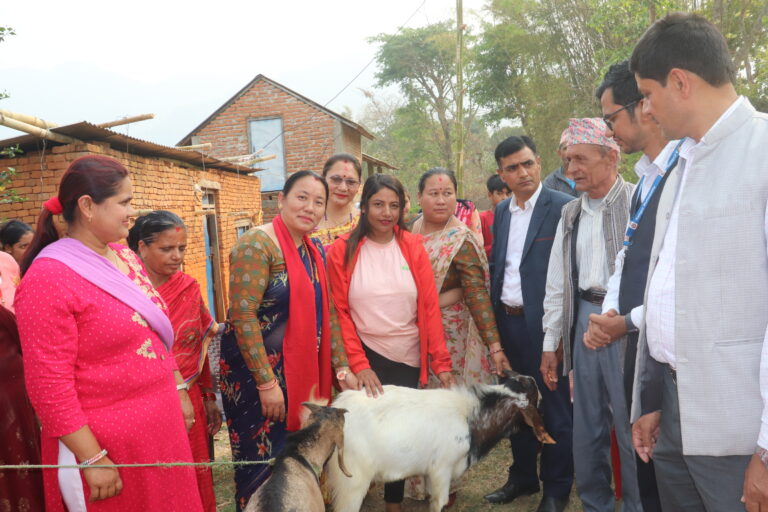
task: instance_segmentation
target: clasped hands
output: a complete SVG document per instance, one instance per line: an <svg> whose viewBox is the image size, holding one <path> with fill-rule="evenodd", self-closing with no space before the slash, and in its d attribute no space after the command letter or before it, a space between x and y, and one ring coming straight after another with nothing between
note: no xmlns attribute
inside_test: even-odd
<svg viewBox="0 0 768 512"><path fill-rule="evenodd" d="M603 314L590 314L588 328L583 337L583 342L585 346L593 350L604 347L628 333L624 317L618 313L614 308Z"/></svg>

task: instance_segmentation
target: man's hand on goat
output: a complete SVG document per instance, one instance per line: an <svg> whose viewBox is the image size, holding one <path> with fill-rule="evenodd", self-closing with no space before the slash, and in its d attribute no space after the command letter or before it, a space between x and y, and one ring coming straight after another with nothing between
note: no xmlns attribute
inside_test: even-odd
<svg viewBox="0 0 768 512"><path fill-rule="evenodd" d="M590 314L589 319L589 326L583 337L584 344L589 348L594 350L608 345L627 333L627 330L624 316L620 315L613 308L605 314L600 315L596 314Z"/></svg>
<svg viewBox="0 0 768 512"><path fill-rule="evenodd" d="M375 372L371 368L362 370L356 374L360 386L364 387L366 392L369 397L377 398L379 394L383 394L384 392L382 385Z"/></svg>
<svg viewBox="0 0 768 512"><path fill-rule="evenodd" d="M746 471L743 489L743 495L741 501L745 504L746 512L756 512L768 510L768 469L761 459L760 455L757 453L752 456Z"/></svg>
<svg viewBox="0 0 768 512"><path fill-rule="evenodd" d="M632 426L632 439L634 447L639 457L646 463L650 461L660 432L660 427L661 411L657 411L641 416Z"/></svg>
<svg viewBox="0 0 768 512"><path fill-rule="evenodd" d="M494 343L488 346L490 352L491 358L493 362L495 368L494 373L499 376L503 376L505 370L512 370L511 366L502 348L500 343Z"/></svg>
<svg viewBox="0 0 768 512"><path fill-rule="evenodd" d="M277 385L276 385L271 388L264 390L259 390L259 395L262 407L262 415L273 421L285 421L286 410L285 401L281 388Z"/></svg>
<svg viewBox="0 0 768 512"><path fill-rule="evenodd" d="M556 353L551 351L544 351L542 354L540 369L543 381L547 388L551 391L555 391L556 389L558 380L557 371L558 362Z"/></svg>
<svg viewBox="0 0 768 512"><path fill-rule="evenodd" d="M452 387L456 384L456 380L452 372L440 372L437 376L441 383L441 387L447 389Z"/></svg>

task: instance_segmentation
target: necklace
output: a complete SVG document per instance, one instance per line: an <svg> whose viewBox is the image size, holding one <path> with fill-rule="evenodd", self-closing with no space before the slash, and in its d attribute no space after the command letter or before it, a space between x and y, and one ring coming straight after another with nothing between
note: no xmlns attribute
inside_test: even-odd
<svg viewBox="0 0 768 512"><path fill-rule="evenodd" d="M329 227L336 227L347 222L351 222L353 219L353 215L352 210L340 220L329 219L327 212L324 215L324 222L330 222L331 226Z"/></svg>
<svg viewBox="0 0 768 512"><path fill-rule="evenodd" d="M418 233L424 236L428 236L436 233L439 234L443 233L448 227L451 222L454 218L454 215L449 216L447 221L441 230L437 231L437 230L427 234L424 234L423 230L425 221L424 222L424 217L422 214L421 221L418 227Z"/></svg>

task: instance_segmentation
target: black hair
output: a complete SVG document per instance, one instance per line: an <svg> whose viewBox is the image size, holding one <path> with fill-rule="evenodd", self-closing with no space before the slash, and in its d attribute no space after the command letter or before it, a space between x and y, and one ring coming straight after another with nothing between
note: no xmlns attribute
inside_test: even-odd
<svg viewBox="0 0 768 512"><path fill-rule="evenodd" d="M381 190L385 188L392 190L397 196L400 204L400 208L397 225L402 232L407 230L404 220L405 196L405 191L403 186L399 180L393 176L384 174L377 173L369 177L364 183L361 195L360 208L360 218L357 225L351 233L347 241L345 256L345 264L349 265L353 258L357 248L361 241L370 231L369 223L367 217L367 211L370 198Z"/></svg>
<svg viewBox="0 0 768 512"><path fill-rule="evenodd" d="M3 248L7 246L14 246L26 233L33 232L33 228L24 222L16 219L11 219L0 226L0 244Z"/></svg>
<svg viewBox="0 0 768 512"><path fill-rule="evenodd" d="M735 82L736 71L725 38L712 23L700 15L689 13L672 13L657 21L648 29L635 46L630 61L630 70L641 78L654 80L666 87L666 79L672 68L679 68L694 73L711 85L716 87Z"/></svg>
<svg viewBox="0 0 768 512"><path fill-rule="evenodd" d="M454 172L446 168L440 167L433 167L425 172L420 178L418 184L418 191L420 194L423 193L425 186L427 180L432 177L438 175L444 175L448 177L452 183L454 187L454 191L457 191L457 180Z"/></svg>
<svg viewBox="0 0 768 512"><path fill-rule="evenodd" d="M324 178L315 172L310 170L301 170L293 173L286 181L282 190L284 196L288 195L291 189L292 189L296 182L305 177L311 177L322 184L325 191L326 201L329 193L328 185Z"/></svg>
<svg viewBox="0 0 768 512"><path fill-rule="evenodd" d="M146 245L150 245L156 241L158 234L170 229L177 227L187 229L181 218L173 212L162 210L157 210L139 217L135 220L134 225L130 228L127 240L129 248L138 254L139 241L143 241Z"/></svg>
<svg viewBox="0 0 768 512"><path fill-rule="evenodd" d="M538 155L535 143L529 136L522 135L520 136L510 136L497 145L494 155L497 165L500 166L500 160L505 157L518 152L526 147L530 148L534 155Z"/></svg>
<svg viewBox="0 0 768 512"><path fill-rule="evenodd" d="M498 174L493 174L487 179L486 184L487 189L489 193L506 191L510 192L508 185L504 182Z"/></svg>
<svg viewBox="0 0 768 512"><path fill-rule="evenodd" d="M339 153L335 154L328 159L323 166L322 175L324 179L331 168L334 164L341 161L346 162L352 163L358 175L358 179L362 179L362 168L361 164L358 159L354 156L350 154L346 153Z"/></svg>
<svg viewBox="0 0 768 512"><path fill-rule="evenodd" d="M611 65L597 89L595 95L599 102L606 90L611 89L614 103L622 106L622 107L641 100L642 96L639 92L634 74L629 70L629 61L625 60ZM636 107L627 109L630 118L634 119Z"/></svg>

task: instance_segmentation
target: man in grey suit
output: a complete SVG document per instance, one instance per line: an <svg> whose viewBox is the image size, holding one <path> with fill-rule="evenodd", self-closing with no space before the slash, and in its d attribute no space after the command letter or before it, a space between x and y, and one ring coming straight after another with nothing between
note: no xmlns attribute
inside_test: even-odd
<svg viewBox="0 0 768 512"><path fill-rule="evenodd" d="M768 202L768 116L756 111L745 97L739 97L734 89L735 71L725 39L712 24L698 15L675 13L655 22L638 43L629 62L644 100L642 108L656 119L667 139L684 139L680 148L678 169L672 174L659 199L645 298L645 317L640 326L632 417L635 448L643 459L653 456L664 511L750 511L768 510L768 408L764 405L768 390L768 344L765 339L768 322L768 271L766 206Z"/></svg>

